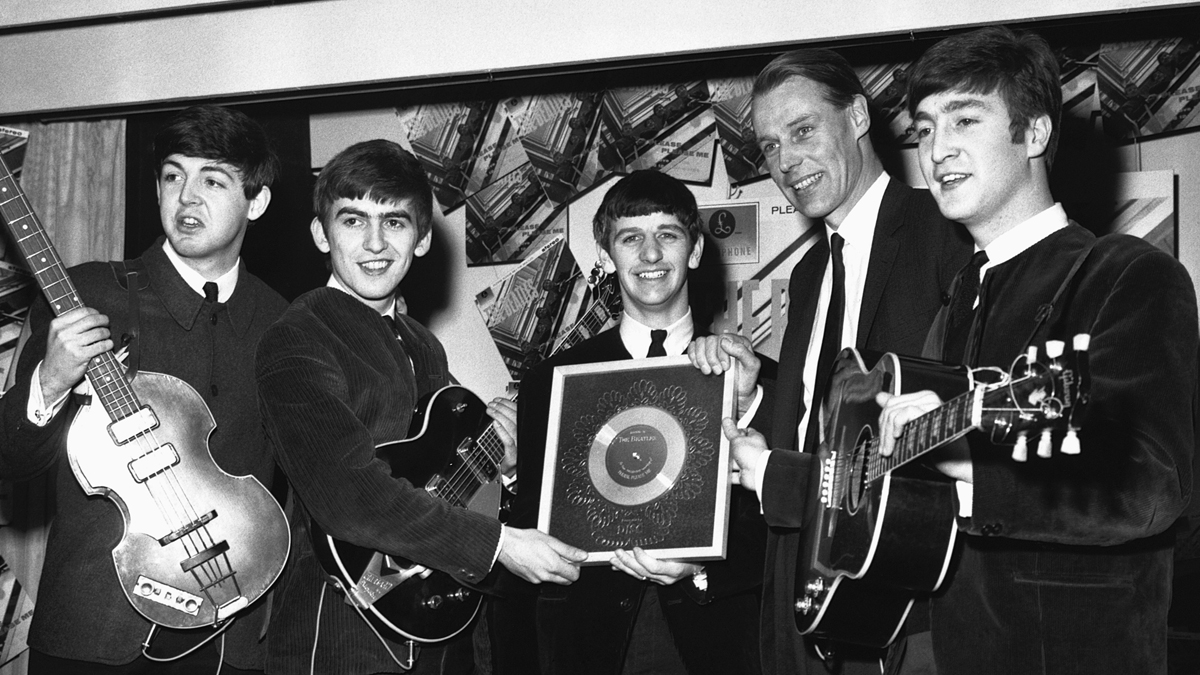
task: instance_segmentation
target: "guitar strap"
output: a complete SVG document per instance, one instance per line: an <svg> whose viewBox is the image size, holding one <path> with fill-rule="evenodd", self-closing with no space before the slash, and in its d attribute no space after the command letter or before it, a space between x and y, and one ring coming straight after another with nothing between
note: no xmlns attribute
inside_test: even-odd
<svg viewBox="0 0 1200 675"><path fill-rule="evenodd" d="M123 346L127 347L127 357L125 363L127 370L127 378L131 383L138 373L140 356L140 326L139 293L149 287L150 280L142 260L138 258L127 261L110 261L117 283L127 291L128 303L128 330L122 337Z"/></svg>
<svg viewBox="0 0 1200 675"><path fill-rule="evenodd" d="M1033 344L1038 332L1053 312L1055 306L1071 284L1074 278L1094 248L1096 240L1092 239L1079 254L1063 281L1050 301L1041 305L1038 310L1033 327L1028 338L1024 343L1023 351ZM1064 340L1070 336L1064 336Z"/></svg>

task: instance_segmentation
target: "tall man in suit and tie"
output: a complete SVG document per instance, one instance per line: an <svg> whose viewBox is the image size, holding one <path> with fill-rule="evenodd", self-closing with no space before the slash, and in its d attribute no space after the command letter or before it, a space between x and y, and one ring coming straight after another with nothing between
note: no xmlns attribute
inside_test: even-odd
<svg viewBox="0 0 1200 675"><path fill-rule="evenodd" d="M796 632L793 611L793 586L814 446L820 438L820 404L833 358L844 346L917 355L954 275L970 256L970 242L964 231L941 216L928 192L913 189L885 173L869 137L871 122L865 91L849 63L834 51L806 48L780 55L760 72L753 86L752 121L773 179L794 210L819 223L820 237L793 270L789 287L788 321L780 352L779 378L772 390L769 385L746 438L733 446L743 486L756 492L771 530L768 541L762 624L764 672L824 671ZM695 364L706 372L723 372L735 358L742 364L738 387L740 413L749 410L756 397L752 344L742 336L727 334L697 341L689 350ZM874 653L826 666L846 672L878 672ZM727 435L742 437L729 421Z"/></svg>
<svg viewBox="0 0 1200 675"><path fill-rule="evenodd" d="M640 548L617 551L610 567L585 567L573 586L553 589L543 586L537 598L517 595L495 608L516 613L494 622L494 629L507 625L512 636L535 607L536 636L526 632L523 641L497 639L498 672L525 675L537 672L536 651L543 675L631 675L637 673L661 675L745 675L759 673L757 618L766 527L750 494L733 496L727 559L702 564L658 559ZM510 523L525 526L536 523L553 373L556 366L682 354L702 326L694 325L689 302L688 272L700 265L704 242L695 197L679 180L653 170L637 171L617 182L605 195L593 222L598 254L608 273L616 277L624 307L620 324L542 363L523 379L519 418L518 489Z"/></svg>

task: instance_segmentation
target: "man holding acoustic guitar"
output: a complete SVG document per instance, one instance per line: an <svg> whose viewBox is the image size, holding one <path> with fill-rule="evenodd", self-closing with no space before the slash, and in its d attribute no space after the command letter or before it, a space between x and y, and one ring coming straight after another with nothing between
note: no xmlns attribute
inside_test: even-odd
<svg viewBox="0 0 1200 675"><path fill-rule="evenodd" d="M916 354L955 274L970 256L967 234L940 215L929 194L886 174L871 139L872 120L865 91L852 66L835 51L805 48L780 55L759 72L753 87L752 116L757 139L774 182L794 210L813 221L814 242L792 271L788 293L787 324L780 350L779 379L768 388L751 426L759 432L745 437L728 422L734 459L740 467L742 487L757 492L769 530L763 604L762 651L764 672L878 672L882 651L840 647L818 652L797 634L794 583L802 547L810 478L821 430L821 403L833 358L844 346ZM689 352L698 368L720 374L737 358L749 374L754 357L750 341L740 335L726 334L697 340ZM739 380L739 410L744 412L755 395L755 382L742 376Z"/></svg>
<svg viewBox="0 0 1200 675"><path fill-rule="evenodd" d="M298 508L293 523L293 561L276 595L270 642L269 670L282 673L471 672L471 622L479 603L478 585L497 562L529 582L568 584L576 579L585 553L535 530L504 527L496 518L495 506L473 510L478 487L515 459L515 405L499 399L480 411L483 423L499 422L492 447L467 437L464 446L434 443L430 457L406 440L416 418L420 440L454 427L476 430L460 417L473 406L465 400L451 405L445 423L432 404L426 417L413 417L419 399L452 383L443 347L427 329L395 309L398 290L414 259L426 253L431 245L432 197L429 181L415 158L392 141L376 140L355 144L331 159L316 181L311 235L318 248L330 256L332 275L327 286L301 295L261 340L256 367L264 420L273 450L295 493ZM416 642L436 643L417 653ZM440 466L437 450L450 461Z"/></svg>
<svg viewBox="0 0 1200 675"><path fill-rule="evenodd" d="M954 298L932 327L926 355L974 367L992 367L1006 373L1029 347L1086 334L1075 345L1086 348L1091 392L1077 434L1056 432L1001 446L984 433L973 433L935 458L935 467L957 481L961 556L944 590L931 601L929 647L910 655L901 672L980 675L1022 673L1154 674L1167 672L1167 612L1170 602L1174 523L1191 496L1197 416L1197 311L1193 282L1175 257L1136 237L1114 234L1098 238L1071 220L1054 200L1048 183L1063 106L1057 59L1043 39L997 26L949 38L930 48L909 73L908 100L918 138L920 166L943 215L963 224L974 238L977 264L964 268ZM891 456L906 424L941 405L941 398L928 391L895 396L879 394L881 455ZM1027 412L1037 411L1039 401L1025 401Z"/></svg>
<svg viewBox="0 0 1200 675"><path fill-rule="evenodd" d="M0 400L0 477L17 480L54 470L57 510L50 532L30 639L30 673L216 673L263 670L265 602L256 602L279 575L288 552L288 529L282 512L268 491L276 467L265 446L253 372L253 350L259 338L287 306L284 299L247 271L239 257L245 229L267 209L279 168L263 130L244 114L212 105L186 109L170 120L154 139L159 207L164 235L138 259L115 263L90 262L66 271L8 170L0 179L0 203L5 221L50 302L38 300L29 312L32 334L18 360L16 385ZM166 628L227 627L220 637L178 660L159 664L143 654L143 641L159 656L177 655L205 634ZM86 375L93 386L87 398L69 395ZM151 642L152 625L164 627Z"/></svg>

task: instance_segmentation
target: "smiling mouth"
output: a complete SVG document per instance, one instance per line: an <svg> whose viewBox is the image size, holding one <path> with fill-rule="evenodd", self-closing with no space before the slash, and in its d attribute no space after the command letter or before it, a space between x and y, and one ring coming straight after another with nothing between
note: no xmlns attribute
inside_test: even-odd
<svg viewBox="0 0 1200 675"><path fill-rule="evenodd" d="M391 265L392 261L388 260L373 260L359 263L359 265L367 274L377 274L386 271Z"/></svg>
<svg viewBox="0 0 1200 675"><path fill-rule="evenodd" d="M190 216L185 216L183 217L177 218L177 225L182 229L193 230L204 228L204 223L197 218Z"/></svg>
<svg viewBox="0 0 1200 675"><path fill-rule="evenodd" d="M667 275L667 270L652 270L650 271L640 272L635 275L640 279L647 280L655 280L663 278Z"/></svg>
<svg viewBox="0 0 1200 675"><path fill-rule="evenodd" d="M936 177L937 182L944 188L951 188L955 187L964 181L969 177L969 174L961 173L949 173Z"/></svg>
<svg viewBox="0 0 1200 675"><path fill-rule="evenodd" d="M822 173L814 173L791 185L791 189L797 192L801 192L810 188L817 184L821 179L823 175Z"/></svg>

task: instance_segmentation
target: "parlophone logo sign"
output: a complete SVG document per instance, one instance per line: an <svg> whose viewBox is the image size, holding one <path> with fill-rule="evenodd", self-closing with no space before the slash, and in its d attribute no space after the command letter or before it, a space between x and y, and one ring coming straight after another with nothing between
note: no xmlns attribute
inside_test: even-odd
<svg viewBox="0 0 1200 675"><path fill-rule="evenodd" d="M736 228L736 219L732 212L726 209L719 209L712 214L708 221L709 231L716 239L726 239L734 233Z"/></svg>

